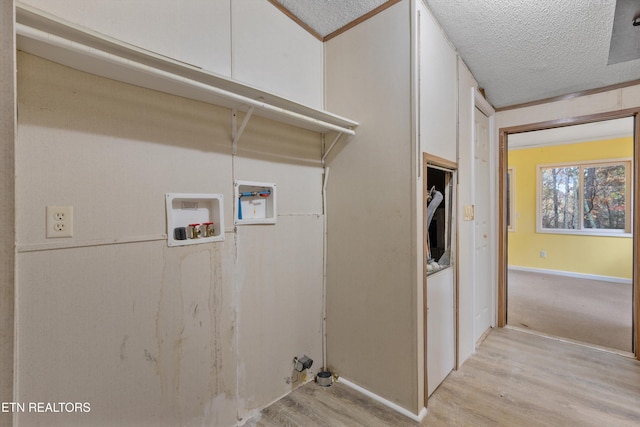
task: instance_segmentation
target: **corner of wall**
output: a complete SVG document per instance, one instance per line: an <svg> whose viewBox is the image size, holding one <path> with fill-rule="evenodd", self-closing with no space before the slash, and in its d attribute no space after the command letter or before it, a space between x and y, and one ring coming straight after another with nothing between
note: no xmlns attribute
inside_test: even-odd
<svg viewBox="0 0 640 427"><path fill-rule="evenodd" d="M1 105L0 121L0 226L3 231L0 235L0 402L14 402L14 347L15 255L15 177L16 88L15 23L15 8L14 1L5 1L0 3L0 79L3 83L0 87L0 97L3 101ZM0 425L12 426L12 413L0 413Z"/></svg>

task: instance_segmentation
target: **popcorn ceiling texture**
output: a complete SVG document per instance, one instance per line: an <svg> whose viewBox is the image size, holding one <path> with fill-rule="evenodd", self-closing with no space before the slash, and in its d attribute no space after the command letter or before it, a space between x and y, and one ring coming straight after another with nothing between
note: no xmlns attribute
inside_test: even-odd
<svg viewBox="0 0 640 427"><path fill-rule="evenodd" d="M320 35L324 37L339 29L386 2L386 0L278 0L278 2L313 29Z"/></svg>
<svg viewBox="0 0 640 427"><path fill-rule="evenodd" d="M604 86L640 79L640 59L607 66L615 8L615 0L503 0L497 1L475 0L425 0L470 69L494 106L498 107L517 104Z"/></svg>

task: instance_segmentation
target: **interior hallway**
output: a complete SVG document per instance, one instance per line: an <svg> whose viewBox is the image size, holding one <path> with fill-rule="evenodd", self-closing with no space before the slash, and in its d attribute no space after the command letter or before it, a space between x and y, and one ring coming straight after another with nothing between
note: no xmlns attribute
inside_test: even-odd
<svg viewBox="0 0 640 427"><path fill-rule="evenodd" d="M452 372L430 398L427 417L419 424L339 383L325 389L310 382L264 410L256 417L248 421L245 426L265 427L280 426L433 426L571 426L637 426L640 418L640 362L630 358L578 345L510 329L494 329L460 370Z"/></svg>

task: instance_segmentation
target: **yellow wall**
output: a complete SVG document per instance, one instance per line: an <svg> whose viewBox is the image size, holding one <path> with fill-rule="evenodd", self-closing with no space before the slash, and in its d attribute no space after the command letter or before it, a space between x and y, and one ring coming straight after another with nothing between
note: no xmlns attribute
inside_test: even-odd
<svg viewBox="0 0 640 427"><path fill-rule="evenodd" d="M630 279L632 275L632 238L536 233L536 166L541 164L632 157L633 153L633 141L631 137L555 146L540 147L509 151L509 167L515 169L515 211L513 217L515 224L515 231L508 232L508 265L540 269L556 270L587 274L617 277ZM540 257L540 251L546 251L546 258Z"/></svg>

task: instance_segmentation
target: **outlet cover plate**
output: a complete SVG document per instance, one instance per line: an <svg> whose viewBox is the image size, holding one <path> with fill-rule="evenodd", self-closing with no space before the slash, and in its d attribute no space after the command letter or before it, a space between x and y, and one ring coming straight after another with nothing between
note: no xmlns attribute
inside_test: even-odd
<svg viewBox="0 0 640 427"><path fill-rule="evenodd" d="M73 206L56 206L51 205L46 207L46 238L52 238L73 237Z"/></svg>

